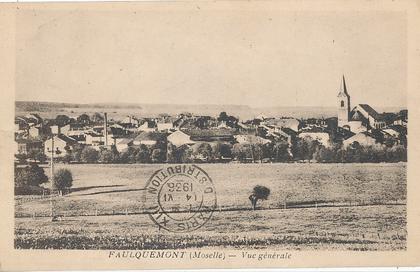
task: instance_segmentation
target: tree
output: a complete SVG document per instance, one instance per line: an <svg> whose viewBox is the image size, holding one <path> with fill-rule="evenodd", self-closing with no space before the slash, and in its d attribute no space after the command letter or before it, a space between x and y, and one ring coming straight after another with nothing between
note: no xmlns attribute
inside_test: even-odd
<svg viewBox="0 0 420 272"><path fill-rule="evenodd" d="M102 149L104 150L101 150L99 160L104 163L110 163L114 162L114 153L113 155L112 151L106 149Z"/></svg>
<svg viewBox="0 0 420 272"><path fill-rule="evenodd" d="M313 156L313 159L318 162L332 162L335 160L334 156L335 156L333 151L331 149L324 146L320 146L315 152Z"/></svg>
<svg viewBox="0 0 420 272"><path fill-rule="evenodd" d="M232 153L233 155L236 159L237 160L241 162L246 162L249 154L249 148L244 144L237 143L233 145L232 149Z"/></svg>
<svg viewBox="0 0 420 272"><path fill-rule="evenodd" d="M73 154L70 152L66 152L66 153L63 157L62 161L65 163L70 163L73 159Z"/></svg>
<svg viewBox="0 0 420 272"><path fill-rule="evenodd" d="M184 146L179 147L177 153L178 151L178 157L181 163L188 163L192 162L192 149L187 145L182 145Z"/></svg>
<svg viewBox="0 0 420 272"><path fill-rule="evenodd" d="M149 163L151 159L150 156L150 152L147 146L143 144L142 143L139 147L139 148L136 155L136 162L145 163Z"/></svg>
<svg viewBox="0 0 420 272"><path fill-rule="evenodd" d="M85 162L90 163L97 162L99 158L99 152L96 150L90 147L86 147L82 150L81 155L81 160Z"/></svg>
<svg viewBox="0 0 420 272"><path fill-rule="evenodd" d="M35 158L35 160L41 163L45 163L47 159L47 157L42 150L40 150L36 153Z"/></svg>
<svg viewBox="0 0 420 272"><path fill-rule="evenodd" d="M103 115L97 112L96 112L92 115L91 120L95 123L99 123L103 121L104 121L104 119Z"/></svg>
<svg viewBox="0 0 420 272"><path fill-rule="evenodd" d="M361 162L362 154L362 146L358 143L360 142L355 141L346 148L346 157L345 161L348 162Z"/></svg>
<svg viewBox="0 0 420 272"><path fill-rule="evenodd" d="M168 143L167 148L167 162L172 163L177 163L179 162L177 156L177 147L171 143Z"/></svg>
<svg viewBox="0 0 420 272"><path fill-rule="evenodd" d="M30 165L24 168L15 168L15 187L32 186L39 186L39 185L48 181L48 177L45 174L43 168L39 167L36 163L31 163Z"/></svg>
<svg viewBox="0 0 420 272"><path fill-rule="evenodd" d="M203 142L205 143L198 143L194 145L193 150L194 150L193 153L194 157L198 158L199 159L197 160L209 162L207 161L212 161L213 157L213 152L212 148L210 144Z"/></svg>
<svg viewBox="0 0 420 272"><path fill-rule="evenodd" d="M212 147L213 157L216 159L220 161L221 160L224 158L231 158L232 154L232 145L226 143L218 142Z"/></svg>
<svg viewBox="0 0 420 272"><path fill-rule="evenodd" d="M44 150L38 149L33 149L28 153L27 157L36 161L41 162L39 163L43 163L45 162L47 158L43 151Z"/></svg>
<svg viewBox="0 0 420 272"><path fill-rule="evenodd" d="M54 175L53 182L53 184L54 188L58 190L59 194L59 195L63 195L63 191L70 188L72 185L73 178L71 173L70 170L66 169L59 169L59 171L58 169Z"/></svg>
<svg viewBox="0 0 420 272"><path fill-rule="evenodd" d="M83 145L79 144L75 144L77 145L74 145L72 150L71 152L71 156L72 156L71 160L73 160L77 162L80 162L82 160L81 157L82 152L84 148Z"/></svg>
<svg viewBox="0 0 420 272"><path fill-rule="evenodd" d="M297 139L294 145L293 146L293 154L295 159L300 160L305 160L306 158L306 154L308 154L309 150L308 142L304 139Z"/></svg>
<svg viewBox="0 0 420 272"><path fill-rule="evenodd" d="M81 123L82 124L87 125L91 123L90 117L86 114L83 114L77 117L77 122Z"/></svg>
<svg viewBox="0 0 420 272"><path fill-rule="evenodd" d="M60 127L67 125L70 121L70 118L66 115L57 115L55 119L56 125Z"/></svg>
<svg viewBox="0 0 420 272"><path fill-rule="evenodd" d="M120 154L115 145L112 145L111 147L111 151L113 155L113 160L114 162L118 162L120 158Z"/></svg>
<svg viewBox="0 0 420 272"><path fill-rule="evenodd" d="M220 122L225 122L227 126L234 128L236 128L239 120L236 117L228 115L227 114L226 112L220 112L219 117L216 119Z"/></svg>
<svg viewBox="0 0 420 272"><path fill-rule="evenodd" d="M270 195L270 189L264 186L258 185L253 188L253 192L252 193L249 197L253 209L255 211L258 200L267 200L269 195Z"/></svg>
<svg viewBox="0 0 420 272"><path fill-rule="evenodd" d="M131 146L126 149L128 150L126 150L120 154L120 159L119 159L121 163L131 163L135 162L135 159L137 154L137 150Z"/></svg>
<svg viewBox="0 0 420 272"><path fill-rule="evenodd" d="M22 154L15 154L16 159L18 159L19 163L23 164L24 163L25 163L28 158L29 157L25 154L21 153Z"/></svg>
<svg viewBox="0 0 420 272"><path fill-rule="evenodd" d="M283 162L289 160L290 156L288 148L290 147L286 141L279 141L274 144L273 149L272 156L275 161L279 162Z"/></svg>
<svg viewBox="0 0 420 272"><path fill-rule="evenodd" d="M153 149L151 157L152 162L156 163L160 163L165 161L165 151L164 153L161 149L157 148L155 149Z"/></svg>

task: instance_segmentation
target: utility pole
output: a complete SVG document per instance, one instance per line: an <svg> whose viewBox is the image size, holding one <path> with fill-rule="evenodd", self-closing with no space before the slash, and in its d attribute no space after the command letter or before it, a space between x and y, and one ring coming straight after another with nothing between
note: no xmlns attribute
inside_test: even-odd
<svg viewBox="0 0 420 272"><path fill-rule="evenodd" d="M51 215L51 219L54 220L53 206L52 193L54 189L54 180L53 182L54 176L54 133L52 133L51 142L51 152L50 150L51 155L50 160L51 158L50 165L50 180L51 184L50 193L50 203Z"/></svg>
<svg viewBox="0 0 420 272"><path fill-rule="evenodd" d="M53 189L54 185L53 186L54 169L54 135L53 133L51 140L51 160L50 169L51 185L51 189Z"/></svg>

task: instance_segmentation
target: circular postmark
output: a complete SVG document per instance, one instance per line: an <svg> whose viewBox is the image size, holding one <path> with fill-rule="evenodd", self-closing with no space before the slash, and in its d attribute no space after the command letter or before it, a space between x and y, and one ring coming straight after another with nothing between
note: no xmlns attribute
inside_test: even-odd
<svg viewBox="0 0 420 272"><path fill-rule="evenodd" d="M151 176L146 185L145 192L145 202L147 211L150 217L159 227L172 232L187 232L198 229L206 223L211 217L217 205L215 188L209 175L202 169L195 165L171 165L157 171Z"/></svg>

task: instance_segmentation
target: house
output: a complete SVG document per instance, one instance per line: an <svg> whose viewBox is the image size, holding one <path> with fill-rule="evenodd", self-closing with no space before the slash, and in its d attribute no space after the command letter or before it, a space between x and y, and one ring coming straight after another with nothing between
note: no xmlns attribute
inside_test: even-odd
<svg viewBox="0 0 420 272"><path fill-rule="evenodd" d="M80 135L84 135L88 130L88 128L81 124L70 124L70 127L66 134L68 136Z"/></svg>
<svg viewBox="0 0 420 272"><path fill-rule="evenodd" d="M170 143L178 147L184 145L192 145L196 143L196 142L191 140L189 135L186 133L180 130L177 130L169 135L167 138L168 143Z"/></svg>
<svg viewBox="0 0 420 272"><path fill-rule="evenodd" d="M273 133L275 137L286 140L290 146L291 145L294 143L294 142L297 136L297 132L292 129L288 128L282 128Z"/></svg>
<svg viewBox="0 0 420 272"><path fill-rule="evenodd" d="M261 123L264 125L272 127L276 130L280 130L282 128L287 128L291 129L296 132L298 132L300 127L300 121L294 118L277 118L275 119L269 119Z"/></svg>
<svg viewBox="0 0 420 272"><path fill-rule="evenodd" d="M355 142L357 142L362 146L372 146L378 144L378 142L375 136L371 133L365 131L356 134L353 136L343 141L343 146L346 147Z"/></svg>
<svg viewBox="0 0 420 272"><path fill-rule="evenodd" d="M168 132L173 129L174 129L173 123L171 122L158 122L157 125L157 130L160 132Z"/></svg>
<svg viewBox="0 0 420 272"><path fill-rule="evenodd" d="M401 125L392 125L394 126L390 126L385 129L382 130L385 135L385 139L388 143L393 141L396 143L406 145L407 143L407 128Z"/></svg>
<svg viewBox="0 0 420 272"><path fill-rule="evenodd" d="M252 135L235 135L234 137L236 141L240 144L256 144L263 145L271 143L271 141L267 139L258 136Z"/></svg>
<svg viewBox="0 0 420 272"><path fill-rule="evenodd" d="M66 135L69 133L71 127L70 124L69 124L62 126L61 128L60 126L59 133Z"/></svg>
<svg viewBox="0 0 420 272"><path fill-rule="evenodd" d="M63 134L58 134L44 142L44 151L46 155L51 154L53 147L54 153L54 157L64 157L66 154L66 152L72 150L74 146L74 145L78 144L76 140ZM52 138L53 140L54 143L52 143Z"/></svg>
<svg viewBox="0 0 420 272"><path fill-rule="evenodd" d="M399 138L400 136L400 132L396 129L390 127L388 128L381 130L390 136L395 138Z"/></svg>
<svg viewBox="0 0 420 272"><path fill-rule="evenodd" d="M299 132L298 137L302 139L309 138L310 138L317 141L323 145L325 146L329 146L331 142L330 135L328 132L321 128L315 127L307 129L306 129Z"/></svg>
<svg viewBox="0 0 420 272"><path fill-rule="evenodd" d="M101 133L97 133L97 132L92 131L90 132L86 132L85 135L85 141L86 145L95 146L99 146L104 145L105 141L104 137Z"/></svg>
<svg viewBox="0 0 420 272"><path fill-rule="evenodd" d="M38 138L42 133L42 128L37 125L38 126L33 126L28 129L28 133L30 137L34 138Z"/></svg>
<svg viewBox="0 0 420 272"><path fill-rule="evenodd" d="M129 125L133 127L138 127L140 123L140 121L136 118L134 116L128 115L130 116L127 116L120 122L125 125Z"/></svg>
<svg viewBox="0 0 420 272"><path fill-rule="evenodd" d="M153 120L146 120L138 127L138 131L152 132L157 130L156 122Z"/></svg>
<svg viewBox="0 0 420 272"><path fill-rule="evenodd" d="M150 146L154 146L159 143L162 142L166 141L166 138L164 134L156 132L148 132L144 131L146 132L141 132L138 136L134 138L133 143L133 145L140 146L138 145L143 145L143 144L150 147Z"/></svg>
<svg viewBox="0 0 420 272"><path fill-rule="evenodd" d="M232 142L235 140L233 135L234 131L230 129L220 129L214 128L216 129L193 129L183 130L184 133L190 136L190 140L193 141L198 142L196 141L205 142L213 142L217 141L228 142Z"/></svg>
<svg viewBox="0 0 420 272"><path fill-rule="evenodd" d="M115 139L115 145L116 149L120 152L122 152L128 148L129 147L133 145L133 140L135 139L129 138L117 138L119 139Z"/></svg>
<svg viewBox="0 0 420 272"><path fill-rule="evenodd" d="M60 127L57 125L52 125L50 126L51 132L51 133L55 135L60 133Z"/></svg>
<svg viewBox="0 0 420 272"><path fill-rule="evenodd" d="M25 117L29 126L31 126L38 125L43 123L43 119L41 118L39 114L34 113L30 113L25 116Z"/></svg>
<svg viewBox="0 0 420 272"><path fill-rule="evenodd" d="M332 136L331 136L333 141L336 142L342 143L343 141L348 139L354 136L355 134L355 133L350 131L350 130L342 128L343 127L337 127L339 128L331 129L330 131Z"/></svg>
<svg viewBox="0 0 420 272"><path fill-rule="evenodd" d="M38 140L26 139L16 139L15 142L15 154L25 154L25 155L35 150L43 150L43 146L42 141Z"/></svg>
<svg viewBox="0 0 420 272"><path fill-rule="evenodd" d="M84 145L86 144L86 135L82 134L83 135L73 135L67 136L77 141L77 143Z"/></svg>
<svg viewBox="0 0 420 272"><path fill-rule="evenodd" d="M406 127L407 127L407 120L404 119L400 117L398 117L394 120L393 124L396 125L400 125Z"/></svg>
<svg viewBox="0 0 420 272"><path fill-rule="evenodd" d="M20 116L16 116L15 119L15 132L19 133L20 134L26 132L29 128L28 120L24 117Z"/></svg>

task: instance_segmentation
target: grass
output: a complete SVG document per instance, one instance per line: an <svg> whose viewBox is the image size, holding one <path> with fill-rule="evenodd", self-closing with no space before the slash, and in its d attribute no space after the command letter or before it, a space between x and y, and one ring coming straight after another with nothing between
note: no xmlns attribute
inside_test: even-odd
<svg viewBox="0 0 420 272"><path fill-rule="evenodd" d="M406 245L406 236L405 229L400 226L405 226L405 206L378 206L373 208L369 207L334 208L262 211L216 212L211 220L196 232L187 234L171 233L161 230L149 220L146 215L127 216L83 217L72 218L59 222L52 223L48 218L24 218L16 220L16 237L15 244L16 248L59 249L136 249L224 247L237 248L276 248L301 250L316 249L369 250L404 250Z"/></svg>
<svg viewBox="0 0 420 272"><path fill-rule="evenodd" d="M73 192L65 196L52 199L54 213L69 216L58 222L53 222L48 218L16 218L16 247L21 248L104 248L138 249L142 248L217 247L223 246L236 247L312 249L388 250L405 248L405 238L406 164L395 164L206 164L200 165L211 177L217 192L218 211L208 223L199 230L189 234L174 234L158 229L146 215L142 214L148 207L143 201L143 189L147 180L161 165L57 165L57 168L69 168L75 177ZM15 202L15 216L49 215L51 208L50 200L37 198ZM267 201L258 204L262 210L252 211L248 197L255 185L263 185L271 189L271 194ZM383 205L351 207L331 207L296 209L283 209L285 201L289 208L294 205L311 206L316 203L320 206L329 204L344 205L351 203L375 203ZM111 214L138 213L130 215L70 217L78 215ZM396 202L403 205L386 205Z"/></svg>

